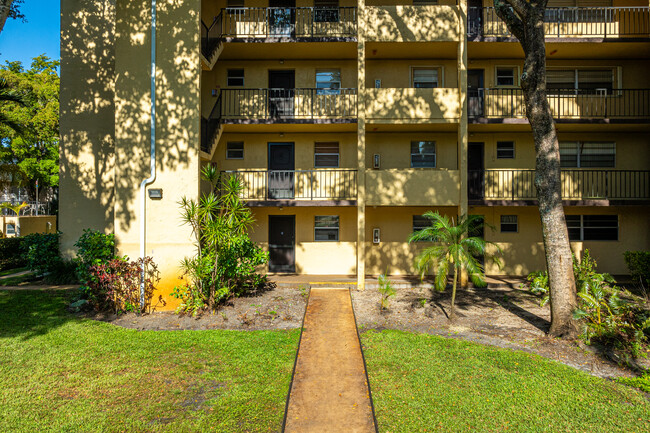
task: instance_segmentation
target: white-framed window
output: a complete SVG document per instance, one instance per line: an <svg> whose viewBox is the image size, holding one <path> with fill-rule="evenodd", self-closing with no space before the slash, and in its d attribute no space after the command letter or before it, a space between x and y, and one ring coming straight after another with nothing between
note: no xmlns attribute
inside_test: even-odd
<svg viewBox="0 0 650 433"><path fill-rule="evenodd" d="M226 155L226 159L244 159L244 142L227 142Z"/></svg>
<svg viewBox="0 0 650 433"><path fill-rule="evenodd" d="M340 69L320 69L316 71L316 82L317 94L322 95L336 95L340 94L341 82L341 74Z"/></svg>
<svg viewBox="0 0 650 433"><path fill-rule="evenodd" d="M411 84L413 88L435 88L440 87L440 82L442 81L441 72L441 68L437 67L411 67Z"/></svg>
<svg viewBox="0 0 650 433"><path fill-rule="evenodd" d="M547 92L550 94L573 94L579 90L582 94L606 95L611 94L614 87L615 75L615 68L581 68L559 69L551 68L546 70L547 86Z"/></svg>
<svg viewBox="0 0 650 433"><path fill-rule="evenodd" d="M496 86L513 86L517 85L517 72L518 68L513 66L497 66L495 71L496 79Z"/></svg>
<svg viewBox="0 0 650 433"><path fill-rule="evenodd" d="M244 87L244 69L227 69L227 87Z"/></svg>
<svg viewBox="0 0 650 433"><path fill-rule="evenodd" d="M11 223L7 223L9 224L6 224L6 234L9 235L15 235L16 233L16 229L15 224Z"/></svg>
<svg viewBox="0 0 650 433"><path fill-rule="evenodd" d="M614 241L618 240L618 215L566 215L566 221L570 241Z"/></svg>
<svg viewBox="0 0 650 433"><path fill-rule="evenodd" d="M416 168L436 168L436 150L435 141L411 141L411 167Z"/></svg>
<svg viewBox="0 0 650 433"><path fill-rule="evenodd" d="M518 232L518 215L500 215L500 231L505 233L512 232Z"/></svg>
<svg viewBox="0 0 650 433"><path fill-rule="evenodd" d="M496 154L496 159L515 159L515 141L497 141Z"/></svg>
<svg viewBox="0 0 650 433"><path fill-rule="evenodd" d="M314 241L339 241L339 216L315 216L314 233Z"/></svg>
<svg viewBox="0 0 650 433"><path fill-rule="evenodd" d="M316 142L314 148L314 168L338 168L340 163L339 142Z"/></svg>
<svg viewBox="0 0 650 433"><path fill-rule="evenodd" d="M615 168L616 164L616 145L612 142L566 142L562 141L560 144L560 164L562 168Z"/></svg>

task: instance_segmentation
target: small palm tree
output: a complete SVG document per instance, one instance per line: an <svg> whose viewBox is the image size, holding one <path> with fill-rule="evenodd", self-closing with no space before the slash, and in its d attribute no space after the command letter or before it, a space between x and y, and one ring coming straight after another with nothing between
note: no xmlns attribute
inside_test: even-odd
<svg viewBox="0 0 650 433"><path fill-rule="evenodd" d="M20 211L24 208L29 206L25 201L21 204L12 205L12 204L8 202L5 202L0 204L0 209L8 209L13 211L16 215L16 216L20 216ZM20 238L20 220L21 219L17 218L16 223L16 236Z"/></svg>
<svg viewBox="0 0 650 433"><path fill-rule="evenodd" d="M435 272L435 280L434 284L437 290L442 291L446 288L449 269L452 265L454 272L450 316L450 321L455 319L455 301L458 277L459 273L464 270L475 285L481 287L485 287L484 270L477 258L481 256L489 257L500 267L500 260L494 255L488 255L487 246L492 244L496 249L498 255L502 251L497 245L487 241L480 237L474 236L483 224L482 217L474 215L464 215L459 218L458 224L454 225L453 219L430 211L422 215L431 221L431 226L415 232L410 235L408 242L429 241L437 244L425 249L417 256L415 266L422 279L432 265Z"/></svg>

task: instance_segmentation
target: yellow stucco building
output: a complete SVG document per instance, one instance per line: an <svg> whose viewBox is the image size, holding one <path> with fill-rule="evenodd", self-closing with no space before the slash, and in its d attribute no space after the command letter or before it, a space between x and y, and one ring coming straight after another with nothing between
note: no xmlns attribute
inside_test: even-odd
<svg viewBox="0 0 650 433"><path fill-rule="evenodd" d="M155 7L155 83L151 79L152 6L150 1L63 0L62 5L61 147L60 224L64 249L73 254L73 243L87 226L116 234L120 254L138 257L142 244L163 270L162 299L178 282L180 258L193 253L190 228L181 224L178 201L184 196L196 199L205 187L198 176L202 165L215 163L225 176L238 176L246 186L242 193L258 223L251 237L270 251L269 272L357 275L361 287L364 276L386 271L394 275L414 274L413 259L421 245L407 245L406 237L425 222L418 216L431 209L453 216L466 213L481 215L495 230L485 230L485 238L504 247L504 269L488 266L488 274L522 275L545 267L540 224L533 183L535 152L519 84L524 52L486 0L358 0L157 0ZM650 62L650 16L647 0L550 0L546 18L549 99L557 124L563 165L563 197L573 249L578 254L588 247L604 272L625 274L624 250L650 249L650 90L646 80ZM151 176L152 116L155 124L155 176ZM151 85L156 93L152 108L150 93Z"/></svg>

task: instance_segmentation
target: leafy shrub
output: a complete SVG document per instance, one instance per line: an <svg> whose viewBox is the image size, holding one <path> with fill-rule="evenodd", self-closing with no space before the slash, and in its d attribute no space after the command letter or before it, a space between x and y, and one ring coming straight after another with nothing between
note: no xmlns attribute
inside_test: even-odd
<svg viewBox="0 0 650 433"><path fill-rule="evenodd" d="M650 333L650 313L629 293L617 287L616 282L610 274L596 272L597 263L590 255L589 250L585 250L582 260L578 261L573 255L573 269L578 298L578 306L574 313L574 318L580 320L581 326L581 337L587 344L596 341L613 350L619 356L625 360L630 357L635 358L643 355L643 351ZM543 296L542 305L548 302L549 296L549 287L547 271L531 273L527 279L530 284L530 291Z"/></svg>
<svg viewBox="0 0 650 433"><path fill-rule="evenodd" d="M0 239L0 271L9 269L13 269L27 266L27 262L22 245L23 245L24 238L18 237L12 238L4 238Z"/></svg>
<svg viewBox="0 0 650 433"><path fill-rule="evenodd" d="M634 378L621 377L616 379L617 382L621 383L638 388L646 393L650 393L650 371L646 371L642 376Z"/></svg>
<svg viewBox="0 0 650 433"><path fill-rule="evenodd" d="M76 261L59 258L51 264L49 272L45 276L44 281L48 284L74 284L79 282L76 272L77 266Z"/></svg>
<svg viewBox="0 0 650 433"><path fill-rule="evenodd" d="M378 278L378 290L381 294L380 307L381 310L386 310L389 308L390 298L396 296L396 291L393 287L391 282L385 274L381 274Z"/></svg>
<svg viewBox="0 0 650 433"><path fill-rule="evenodd" d="M217 304L235 296L241 296L257 289L266 283L266 276L257 273L256 268L268 262L268 254L249 239L248 232L254 222L250 209L241 201L240 196L243 186L236 177L221 178L216 167L209 165L202 170L202 178L212 184L212 191L197 201L182 198L181 204L183 221L191 227L196 240L197 252L195 256L183 259L181 264L188 282L174 288L172 295L181 301L178 311L190 313L194 316L205 309L212 309Z"/></svg>
<svg viewBox="0 0 650 433"><path fill-rule="evenodd" d="M643 287L645 285L650 286L650 251L626 251L624 254L624 260L633 279L637 280Z"/></svg>
<svg viewBox="0 0 650 433"><path fill-rule="evenodd" d="M23 243L22 247L26 257L28 267L37 274L42 275L50 272L59 266L60 259L59 252L59 245L60 231L59 233L39 234L31 234L24 237Z"/></svg>
<svg viewBox="0 0 650 433"><path fill-rule="evenodd" d="M110 309L116 313L132 311L145 311L150 305L155 285L160 279L158 270L156 265L151 257L141 258L135 261L131 261L126 257L119 257L106 262L91 266L90 273L92 277L89 284L91 300L98 309ZM145 283L144 287L145 301L144 309L140 310L140 285L143 268L145 272Z"/></svg>
<svg viewBox="0 0 650 433"><path fill-rule="evenodd" d="M100 265L108 262L115 258L115 234L105 234L99 231L90 229L84 229L83 233L74 245L77 247L77 273L79 280L88 288L92 276L91 267Z"/></svg>

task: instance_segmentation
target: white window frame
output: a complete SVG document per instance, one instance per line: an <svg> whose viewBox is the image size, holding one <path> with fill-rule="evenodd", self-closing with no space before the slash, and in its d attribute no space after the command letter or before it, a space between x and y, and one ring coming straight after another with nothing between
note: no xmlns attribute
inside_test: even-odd
<svg viewBox="0 0 650 433"><path fill-rule="evenodd" d="M573 83L572 87L576 93L580 89L579 84L580 83L579 76L579 71L596 70L607 70L611 69L612 73L612 88L610 96L622 96L622 92L616 91L622 88L621 78L622 76L621 67L609 66L590 66L586 67L582 66L547 66L546 70L558 70L573 71ZM599 93L595 93L591 96L608 96L607 89L602 89L606 91Z"/></svg>
<svg viewBox="0 0 650 433"><path fill-rule="evenodd" d="M339 142L314 142L314 168L340 168L340 146ZM336 153L316 152L316 147L320 144L336 144L338 148L338 152ZM337 160L336 165L318 165L317 162L318 156L331 156L336 155Z"/></svg>
<svg viewBox="0 0 650 433"><path fill-rule="evenodd" d="M410 143L410 168L424 168L428 169L437 168L437 148L436 141L426 140L412 140ZM419 142L433 143L433 167L415 167L413 164L413 155L431 155L431 153L413 153L412 148L414 143L421 143Z"/></svg>
<svg viewBox="0 0 650 433"><path fill-rule="evenodd" d="M5 228L6 230L6 235L15 235L16 233L16 224L12 223L7 223ZM11 226L11 230L10 232L10 228Z"/></svg>
<svg viewBox="0 0 650 433"><path fill-rule="evenodd" d="M509 65L496 65L494 69L494 79L495 87L504 88L513 88L519 86L519 76L520 78L519 66ZM500 69L508 69L512 70L513 74L513 84L509 85L502 85L498 84L498 76L499 78L498 71Z"/></svg>
<svg viewBox="0 0 650 433"><path fill-rule="evenodd" d="M228 141L226 145L226 159L229 160L242 160L244 159L245 151L245 146L243 141ZM241 153L241 157L236 157L230 156L230 151L232 150L238 152L240 151L240 149L230 149L230 148L231 143L233 145L237 144L241 144Z"/></svg>
<svg viewBox="0 0 650 433"><path fill-rule="evenodd" d="M495 151L496 159L515 159L516 157L516 142L513 140L498 140L495 145ZM512 156L505 157L501 156L500 158L499 153L499 146L500 142L502 144L507 143L511 143L512 145Z"/></svg>
<svg viewBox="0 0 650 433"><path fill-rule="evenodd" d="M314 218L314 242L338 242L340 238L340 215L316 215ZM316 233L320 230L336 230L336 239L317 239ZM318 218L336 218L336 226L322 227L317 227L316 224Z"/></svg>
<svg viewBox="0 0 650 433"><path fill-rule="evenodd" d="M618 242L620 239L620 216L617 214L614 215L610 214L606 214L600 215L596 214L592 214L586 215L583 214L579 215L565 215L568 217L579 217L579 224L580 234L579 239L568 239L572 242ZM585 231L584 216L603 216L616 217L616 239L592 239L586 240L584 235ZM611 227L600 227L609 229ZM569 226L568 222L566 226Z"/></svg>
<svg viewBox="0 0 650 433"><path fill-rule="evenodd" d="M615 169L617 165L617 161L616 142L602 141L565 141L563 140L559 142L562 144L572 143L576 145L575 149L576 153L576 166L562 166L562 161L560 155L560 164L562 169L580 168L593 169L606 168ZM586 143L610 144L613 145L613 166L597 166L583 167L581 159L583 145Z"/></svg>
<svg viewBox="0 0 650 433"><path fill-rule="evenodd" d="M411 65L410 68L410 82L411 88L415 88L414 71L417 70L437 70L437 79L435 88L440 88L444 87L444 67L441 65Z"/></svg>
<svg viewBox="0 0 650 433"><path fill-rule="evenodd" d="M510 214L506 215L501 215L500 218L500 232L503 233L518 233L518 215ZM515 229L513 230L503 230L503 228L504 224L509 225L514 225ZM504 217L513 217L515 222L511 221L505 221L504 223Z"/></svg>

